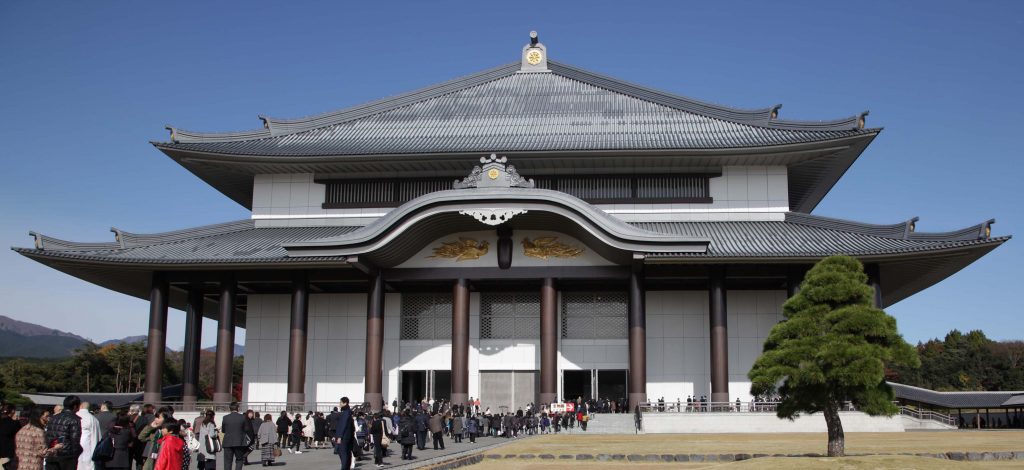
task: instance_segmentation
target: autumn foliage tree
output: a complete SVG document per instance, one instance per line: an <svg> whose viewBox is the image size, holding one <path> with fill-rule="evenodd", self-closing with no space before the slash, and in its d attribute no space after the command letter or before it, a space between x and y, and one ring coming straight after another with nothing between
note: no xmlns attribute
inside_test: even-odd
<svg viewBox="0 0 1024 470"><path fill-rule="evenodd" d="M845 451L845 439L838 411L844 402L850 401L861 411L873 416L891 416L899 411L893 403L894 393L884 380L887 366L916 367L919 363L915 349L904 341L897 331L895 319L873 305L873 290L867 283L867 277L860 262L848 256L832 256L822 260L807 273L798 293L783 305L785 320L774 326L765 342L763 352L748 375L752 382L751 392L755 397L776 394L781 400L776 413L781 418L794 419L802 413L823 413L828 431L828 456L843 456Z"/></svg>

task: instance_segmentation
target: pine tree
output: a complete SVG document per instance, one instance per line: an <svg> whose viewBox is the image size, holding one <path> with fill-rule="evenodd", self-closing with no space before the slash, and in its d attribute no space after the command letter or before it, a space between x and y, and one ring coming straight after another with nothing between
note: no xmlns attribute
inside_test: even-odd
<svg viewBox="0 0 1024 470"><path fill-rule="evenodd" d="M873 416L891 416L899 411L893 403L894 393L884 381L886 366L919 366L916 350L899 336L895 319L873 305L873 289L866 284L867 278L859 261L848 256L832 256L822 260L807 273L799 291L783 305L785 320L774 326L765 342L763 352L748 375L752 381L751 394L758 396L776 394L781 398L777 413L778 418L794 419L801 413L823 413L828 431L828 456L843 456L845 451L844 433L838 411L844 402L849 401L861 411Z"/></svg>

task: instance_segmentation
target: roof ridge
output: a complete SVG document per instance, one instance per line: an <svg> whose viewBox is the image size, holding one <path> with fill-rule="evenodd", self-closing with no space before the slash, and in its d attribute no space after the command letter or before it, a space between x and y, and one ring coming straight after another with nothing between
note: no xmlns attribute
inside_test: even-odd
<svg viewBox="0 0 1024 470"><path fill-rule="evenodd" d="M565 77L672 108L734 123L769 128L810 131L830 131L863 129L868 111L844 118L822 121L777 120L778 110L782 108L782 103L770 107L755 109L742 109L708 102L641 85L574 66L549 60L549 67L553 73Z"/></svg>
<svg viewBox="0 0 1024 470"><path fill-rule="evenodd" d="M34 245L36 250L45 251L68 251L87 250L110 249L116 249L120 247L118 243L114 242L77 242L65 240L45 235L31 230L28 234L34 238Z"/></svg>
<svg viewBox="0 0 1024 470"><path fill-rule="evenodd" d="M229 142L261 139L294 134L338 124L374 115L477 86L495 80L515 75L520 69L520 62L513 62L396 95L333 111L292 119L275 118L264 115L258 116L264 123L264 128L244 131L206 133L181 129L170 125L164 126L170 131L171 143ZM777 115L782 104L756 109L742 109L712 103L648 87L555 61L549 61L549 68L554 75L677 110L737 124L774 129L813 132L863 130L866 111L850 117L824 121L778 120Z"/></svg>
<svg viewBox="0 0 1024 470"><path fill-rule="evenodd" d="M115 239L121 248L130 248L167 243L216 235L252 229L256 226L252 219L242 219L233 221L162 232L144 234L128 232L114 227L110 229L115 235Z"/></svg>
<svg viewBox="0 0 1024 470"><path fill-rule="evenodd" d="M264 129L237 132L205 133L183 130L170 126L165 127L171 131L172 143L215 142L238 140L251 140L292 134L338 124L403 107L413 103L433 98L502 78L513 75L520 67L519 61L502 65L396 95L333 111L292 119L273 118L265 115L257 116L264 122Z"/></svg>
<svg viewBox="0 0 1024 470"><path fill-rule="evenodd" d="M785 222L813 226L821 228L843 231L875 236L884 238L907 239L909 233L913 232L915 224L919 218L915 217L903 222L892 224L874 224L796 212L786 212Z"/></svg>

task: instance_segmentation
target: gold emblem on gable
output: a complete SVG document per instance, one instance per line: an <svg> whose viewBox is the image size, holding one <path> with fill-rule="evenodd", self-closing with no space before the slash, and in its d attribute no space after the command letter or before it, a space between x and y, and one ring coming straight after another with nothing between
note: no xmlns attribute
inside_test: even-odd
<svg viewBox="0 0 1024 470"><path fill-rule="evenodd" d="M442 258L455 259L455 261L462 261L478 259L487 254L489 250L489 242L485 240L479 242L474 239L460 237L457 241L443 242L440 246L433 248L433 255L427 258Z"/></svg>
<svg viewBox="0 0 1024 470"><path fill-rule="evenodd" d="M526 60L528 64L532 65L536 65L541 62L543 57L542 52L538 49L532 49L527 52L526 56Z"/></svg>
<svg viewBox="0 0 1024 470"><path fill-rule="evenodd" d="M524 250L524 255L530 257L547 260L551 257L564 258L575 258L581 255L585 251L582 248L574 247L558 241L558 237L537 237L531 241L529 238L523 238L522 243Z"/></svg>
<svg viewBox="0 0 1024 470"><path fill-rule="evenodd" d="M493 180L498 178L500 174L499 170L492 168L487 172L487 176L491 179Z"/></svg>

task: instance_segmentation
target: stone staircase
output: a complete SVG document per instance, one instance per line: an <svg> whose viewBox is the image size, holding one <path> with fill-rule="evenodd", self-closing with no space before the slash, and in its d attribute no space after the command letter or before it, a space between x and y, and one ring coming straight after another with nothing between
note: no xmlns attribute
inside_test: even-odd
<svg viewBox="0 0 1024 470"><path fill-rule="evenodd" d="M581 431L578 426L570 431L574 434L635 434L634 417L633 413L626 413L624 414L591 414L588 424L588 428L586 432Z"/></svg>

